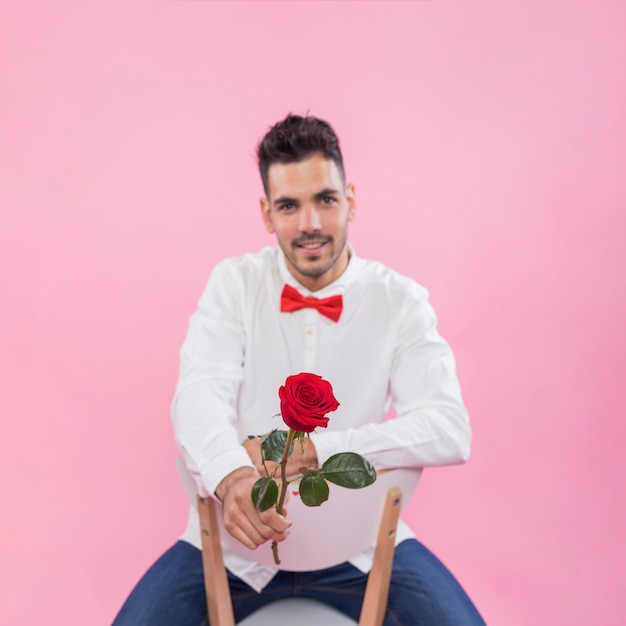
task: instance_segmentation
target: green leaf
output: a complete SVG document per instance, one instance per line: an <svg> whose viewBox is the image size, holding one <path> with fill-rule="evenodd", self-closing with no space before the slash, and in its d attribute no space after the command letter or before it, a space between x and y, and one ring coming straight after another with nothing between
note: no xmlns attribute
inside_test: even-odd
<svg viewBox="0 0 626 626"><path fill-rule="evenodd" d="M278 486L272 477L262 477L257 480L253 486L251 493L252 502L259 511L264 511L269 509L276 504L278 497Z"/></svg>
<svg viewBox="0 0 626 626"><path fill-rule="evenodd" d="M302 502L307 506L319 506L329 498L329 488L327 483L321 475L317 474L308 474L302 478L299 485L299 492Z"/></svg>
<svg viewBox="0 0 626 626"><path fill-rule="evenodd" d="M321 468L321 473L324 478L333 483L346 488L355 489L363 488L375 482L376 478L376 472L373 466L365 458L358 454L350 452L336 454L328 458Z"/></svg>
<svg viewBox="0 0 626 626"><path fill-rule="evenodd" d="M262 441L262 450L265 459L270 461L279 462L281 461L285 448L287 439L287 431L281 430L272 430ZM293 450L293 441L289 453L290 455Z"/></svg>

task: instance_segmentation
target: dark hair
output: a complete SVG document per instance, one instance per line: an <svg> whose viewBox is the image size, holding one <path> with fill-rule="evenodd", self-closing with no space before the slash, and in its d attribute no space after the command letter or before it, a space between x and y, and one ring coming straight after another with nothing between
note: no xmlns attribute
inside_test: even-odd
<svg viewBox="0 0 626 626"><path fill-rule="evenodd" d="M289 114L285 119L273 125L257 146L257 156L259 169L266 195L269 191L268 174L270 166L275 163L290 163L303 161L316 153L320 153L326 158L334 161L344 182L345 173L338 139L333 129L326 121L310 116L305 117Z"/></svg>

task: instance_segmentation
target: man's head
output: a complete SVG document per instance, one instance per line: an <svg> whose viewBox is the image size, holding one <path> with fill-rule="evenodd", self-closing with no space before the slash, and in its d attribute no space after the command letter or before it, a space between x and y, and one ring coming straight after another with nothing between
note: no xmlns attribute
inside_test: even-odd
<svg viewBox="0 0 626 626"><path fill-rule="evenodd" d="M311 291L317 291L337 279L347 267L349 259L347 244L348 222L355 217L354 185L345 183L342 159L336 135L327 123L312 117L303 118L291 115L271 129L258 146L259 167L262 175L266 194L260 201L262 216L268 232L276 234L278 242L285 256L288 269L297 280Z"/></svg>
<svg viewBox="0 0 626 626"><path fill-rule="evenodd" d="M333 129L326 121L310 116L304 117L290 114L283 120L275 124L267 133L258 145L257 152L258 165L265 192L269 197L269 186L268 175L271 165L275 163L293 163L302 161L317 153L334 162L345 185L345 172L338 139Z"/></svg>

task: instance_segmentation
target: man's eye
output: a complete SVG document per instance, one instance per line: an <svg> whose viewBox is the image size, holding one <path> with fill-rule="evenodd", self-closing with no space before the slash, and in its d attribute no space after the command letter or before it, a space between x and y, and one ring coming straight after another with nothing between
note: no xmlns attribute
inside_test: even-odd
<svg viewBox="0 0 626 626"><path fill-rule="evenodd" d="M279 210L282 211L289 211L294 209L295 207L295 205L291 203L286 203L288 204L283 204L279 206Z"/></svg>
<svg viewBox="0 0 626 626"><path fill-rule="evenodd" d="M336 200L334 197L330 196L326 196L322 198L322 204L329 205L335 204Z"/></svg>

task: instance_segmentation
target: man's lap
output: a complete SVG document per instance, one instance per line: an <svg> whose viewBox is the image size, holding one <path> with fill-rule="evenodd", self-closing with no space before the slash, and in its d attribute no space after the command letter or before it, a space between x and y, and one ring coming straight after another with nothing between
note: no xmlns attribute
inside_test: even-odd
<svg viewBox="0 0 626 626"><path fill-rule="evenodd" d="M470 600L454 578L437 558L416 540L406 540L396 547L385 626L450 626L484 624ZM185 542L179 541L152 566L133 591L114 622L114 626L155 626L176 624L180 626L199 626L207 624L201 555L199 550ZM236 619L240 620L265 605L281 598L297 596L311 597L335 607L358 621L359 613L367 577L350 564L346 563L335 567L313 572L279 572L260 594L251 589L247 584L229 573L229 579Z"/></svg>

